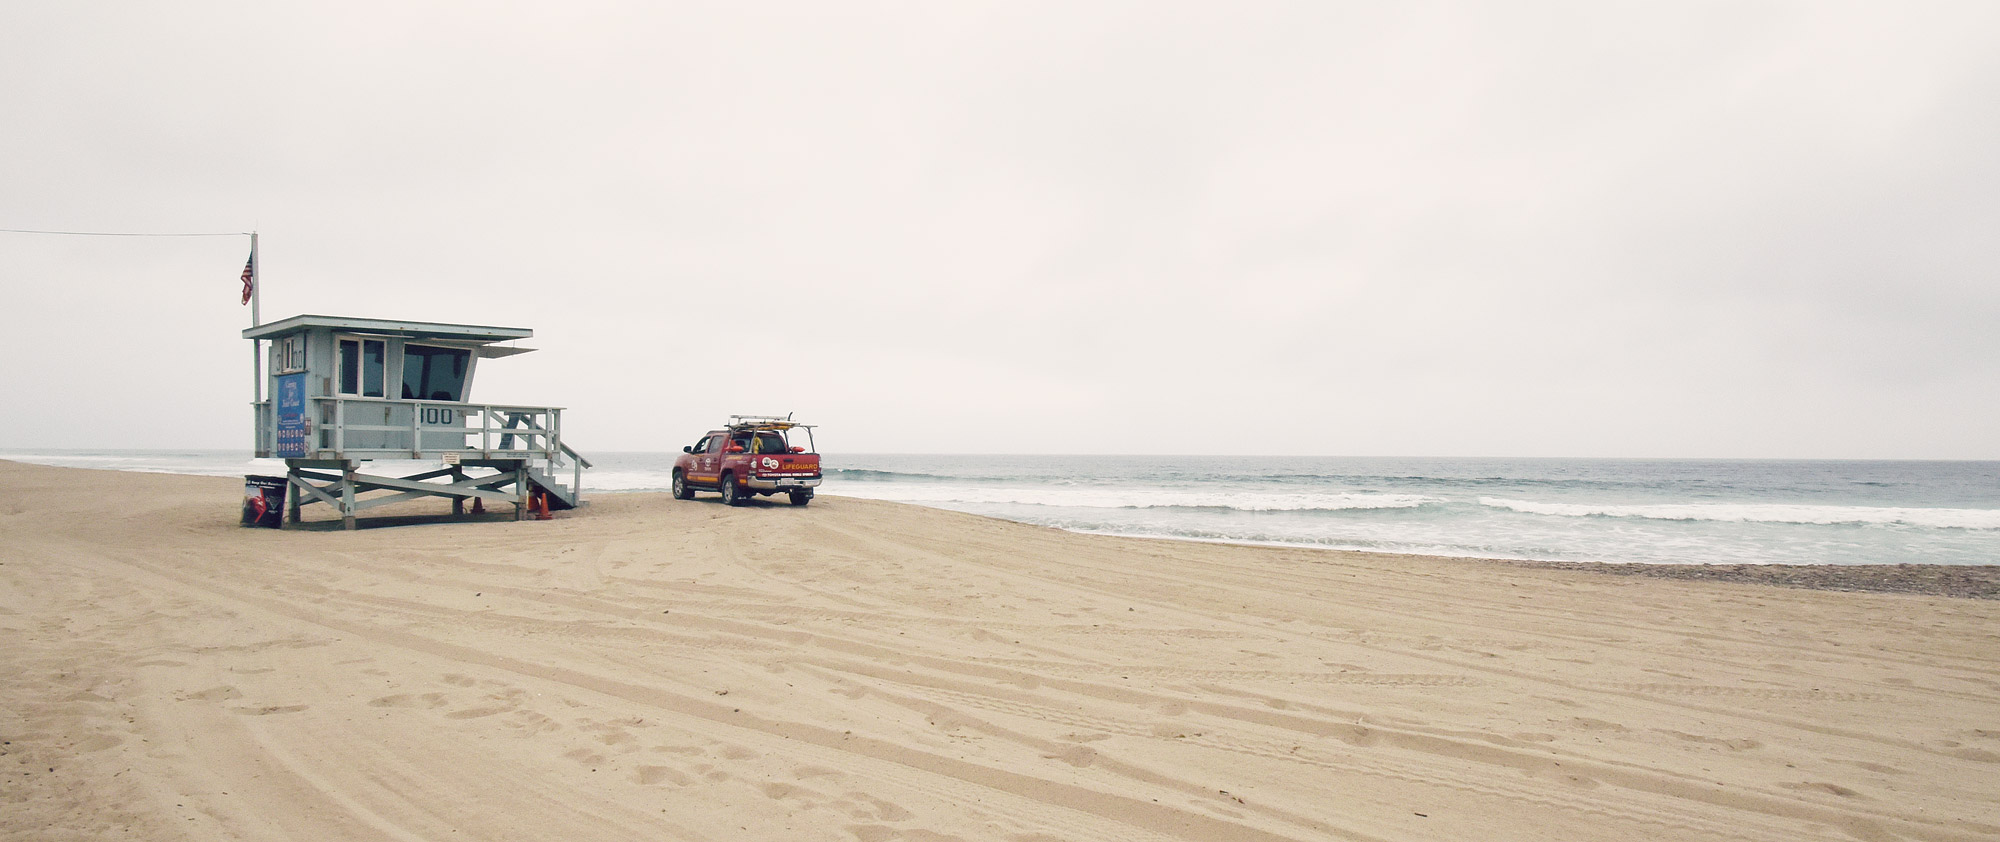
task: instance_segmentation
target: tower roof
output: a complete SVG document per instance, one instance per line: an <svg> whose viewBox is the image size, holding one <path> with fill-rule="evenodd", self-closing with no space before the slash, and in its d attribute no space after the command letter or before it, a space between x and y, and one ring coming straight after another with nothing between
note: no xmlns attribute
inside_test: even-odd
<svg viewBox="0 0 2000 842"><path fill-rule="evenodd" d="M531 329L523 328L345 317L307 314L242 330L242 337L248 339L265 339L313 328L328 328L341 331L399 336L422 339L449 339L463 342L486 343L530 338L534 335Z"/></svg>

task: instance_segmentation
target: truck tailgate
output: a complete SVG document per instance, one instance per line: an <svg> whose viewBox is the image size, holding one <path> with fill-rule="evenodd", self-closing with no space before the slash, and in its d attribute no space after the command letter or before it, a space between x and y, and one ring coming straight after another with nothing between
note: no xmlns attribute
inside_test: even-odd
<svg viewBox="0 0 2000 842"><path fill-rule="evenodd" d="M820 458L819 454L792 453L755 455L752 459L752 469L754 474L761 478L777 479L782 478L817 478L821 476Z"/></svg>

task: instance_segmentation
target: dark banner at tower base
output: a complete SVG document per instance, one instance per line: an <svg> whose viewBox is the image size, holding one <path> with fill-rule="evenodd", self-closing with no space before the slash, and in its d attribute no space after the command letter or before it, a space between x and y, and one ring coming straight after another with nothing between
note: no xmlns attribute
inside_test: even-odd
<svg viewBox="0 0 2000 842"><path fill-rule="evenodd" d="M285 498L288 482L285 477L247 475L241 525L272 528L282 528L283 524Z"/></svg>

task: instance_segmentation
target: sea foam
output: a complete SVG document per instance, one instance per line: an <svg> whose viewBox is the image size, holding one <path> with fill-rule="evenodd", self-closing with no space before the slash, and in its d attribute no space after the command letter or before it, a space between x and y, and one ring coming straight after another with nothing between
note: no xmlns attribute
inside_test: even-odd
<svg viewBox="0 0 2000 842"><path fill-rule="evenodd" d="M1159 488L1034 485L878 484L829 482L824 490L834 494L928 504L1004 504L1103 509L1224 509L1240 511L1330 511L1414 508L1438 501L1423 495L1357 492L1212 490L1194 490Z"/></svg>

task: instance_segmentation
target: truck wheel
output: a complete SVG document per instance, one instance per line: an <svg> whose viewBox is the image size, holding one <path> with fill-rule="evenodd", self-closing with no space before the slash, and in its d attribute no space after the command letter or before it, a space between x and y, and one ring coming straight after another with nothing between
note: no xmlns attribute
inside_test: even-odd
<svg viewBox="0 0 2000 842"><path fill-rule="evenodd" d="M693 490L687 486L683 472L675 470L672 476L672 493L675 498L683 500L692 499L695 495Z"/></svg>
<svg viewBox="0 0 2000 842"><path fill-rule="evenodd" d="M720 490L724 504L731 506L741 506L748 500L737 487L733 474L725 473L720 477Z"/></svg>
<svg viewBox="0 0 2000 842"><path fill-rule="evenodd" d="M790 505L797 506L806 506L811 500L814 494L810 491L794 491L789 493Z"/></svg>

